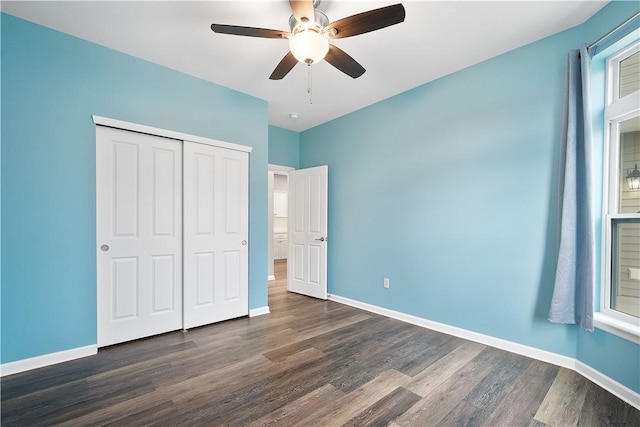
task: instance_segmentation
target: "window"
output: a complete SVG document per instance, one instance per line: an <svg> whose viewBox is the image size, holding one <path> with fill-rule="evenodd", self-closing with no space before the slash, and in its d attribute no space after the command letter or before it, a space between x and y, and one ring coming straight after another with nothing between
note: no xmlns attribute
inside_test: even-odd
<svg viewBox="0 0 640 427"><path fill-rule="evenodd" d="M606 158L604 186L603 245L603 274L600 313L596 313L595 320L596 326L636 342L640 342L640 190L635 179L637 167L640 163L640 43L636 43L607 58L607 103L605 107L606 133Z"/></svg>

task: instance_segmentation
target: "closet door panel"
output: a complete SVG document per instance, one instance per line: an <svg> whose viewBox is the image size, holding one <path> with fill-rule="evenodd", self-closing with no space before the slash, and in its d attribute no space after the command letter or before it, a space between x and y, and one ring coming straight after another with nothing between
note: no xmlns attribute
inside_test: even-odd
<svg viewBox="0 0 640 427"><path fill-rule="evenodd" d="M97 248L98 346L104 346L179 329L182 325L182 142L124 130L97 126L96 133Z"/></svg>
<svg viewBox="0 0 640 427"><path fill-rule="evenodd" d="M172 291L178 286L175 282L175 275L176 261L174 255L156 255L152 257L152 305L151 314L153 315L175 310L174 292Z"/></svg>
<svg viewBox="0 0 640 427"><path fill-rule="evenodd" d="M215 255L214 251L209 253L198 253L194 254L195 258L195 274L194 281L195 293L194 304L199 309L205 309L206 306L212 307L215 301L215 279Z"/></svg>
<svg viewBox="0 0 640 427"><path fill-rule="evenodd" d="M153 217L152 232L155 237L170 236L174 236L176 226L181 226L181 224L177 224L175 216L181 209L181 200L177 200L175 192L176 171L173 165L176 165L175 152L170 150L155 148L153 150L153 186L152 203Z"/></svg>
<svg viewBox="0 0 640 427"><path fill-rule="evenodd" d="M248 313L248 153L185 141L184 150L184 329L190 328L249 314Z"/></svg>
<svg viewBox="0 0 640 427"><path fill-rule="evenodd" d="M224 232L226 236L238 237L242 231L241 225L242 215L242 192L240 187L242 182L241 177L241 163L239 159L229 158L223 158L223 183L224 193L223 198L224 212L223 216L224 224Z"/></svg>
<svg viewBox="0 0 640 427"><path fill-rule="evenodd" d="M224 262L224 300L227 302L237 301L242 295L242 276L241 272L242 264L241 260L242 256L240 251L223 251Z"/></svg>

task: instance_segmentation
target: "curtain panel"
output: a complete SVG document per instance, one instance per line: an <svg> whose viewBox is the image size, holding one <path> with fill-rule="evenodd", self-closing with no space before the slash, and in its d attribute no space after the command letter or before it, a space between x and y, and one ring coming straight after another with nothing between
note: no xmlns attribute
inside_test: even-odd
<svg viewBox="0 0 640 427"><path fill-rule="evenodd" d="M590 98L590 56L585 45L579 50L571 51L568 56L560 166L559 217L560 240L554 288L549 317L550 322L566 324L577 324L589 331L593 330L595 275L595 227L593 211L593 164L591 114L589 106Z"/></svg>

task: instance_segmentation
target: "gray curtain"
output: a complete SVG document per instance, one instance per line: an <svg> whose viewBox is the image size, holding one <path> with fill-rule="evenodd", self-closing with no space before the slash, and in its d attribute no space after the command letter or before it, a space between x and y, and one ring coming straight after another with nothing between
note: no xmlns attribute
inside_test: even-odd
<svg viewBox="0 0 640 427"><path fill-rule="evenodd" d="M554 289L549 317L550 322L568 324L578 324L588 331L593 331L593 304L595 281L595 225L593 215L593 168L591 114L589 106L590 56L585 45L580 50L570 51L568 58L561 156L560 163L560 242Z"/></svg>

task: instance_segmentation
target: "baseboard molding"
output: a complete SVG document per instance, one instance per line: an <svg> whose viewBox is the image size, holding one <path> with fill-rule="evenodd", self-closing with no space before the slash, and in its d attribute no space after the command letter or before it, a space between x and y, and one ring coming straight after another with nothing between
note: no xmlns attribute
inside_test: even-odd
<svg viewBox="0 0 640 427"><path fill-rule="evenodd" d="M85 357L97 354L98 345L90 345L88 346L57 352L43 355L7 363L0 365L0 376L5 376L43 367Z"/></svg>
<svg viewBox="0 0 640 427"><path fill-rule="evenodd" d="M329 294L327 299L340 303L392 318L422 327L440 332L539 360L573 370L636 408L640 411L640 394L632 390L580 361L576 359L505 340L467 330L377 306L335 295ZM77 348L7 363L0 365L0 377L6 376L97 354L97 344ZM249 316L254 317L270 313L269 306L249 310Z"/></svg>
<svg viewBox="0 0 640 427"><path fill-rule="evenodd" d="M6 376L30 370L60 363L97 354L98 347L97 344L78 348L52 353L7 363L0 365L0 377ZM249 310L249 317L253 317L268 314L270 313L269 307L265 306Z"/></svg>
<svg viewBox="0 0 640 427"><path fill-rule="evenodd" d="M262 315L269 314L270 312L268 305L263 307L255 308L256 309L251 309L249 312L249 317L254 317Z"/></svg>
<svg viewBox="0 0 640 427"><path fill-rule="evenodd" d="M640 393L637 393L607 376L580 361L576 360L576 367L575 371L579 373L586 378L633 406L640 411Z"/></svg>
<svg viewBox="0 0 640 427"><path fill-rule="evenodd" d="M640 394L632 390L585 364L573 358L502 339L482 334L392 310L343 297L337 295L329 294L327 299L340 303L426 328L507 351L573 370L636 408L640 410Z"/></svg>
<svg viewBox="0 0 640 427"><path fill-rule="evenodd" d="M269 275L268 277L268 281L273 281L275 280L275 276L273 275Z"/></svg>

